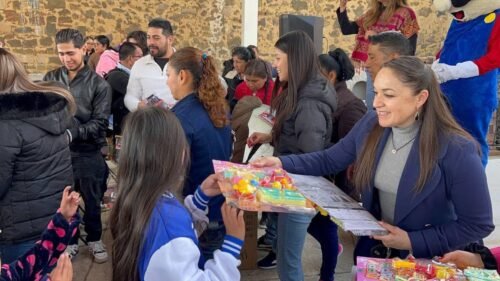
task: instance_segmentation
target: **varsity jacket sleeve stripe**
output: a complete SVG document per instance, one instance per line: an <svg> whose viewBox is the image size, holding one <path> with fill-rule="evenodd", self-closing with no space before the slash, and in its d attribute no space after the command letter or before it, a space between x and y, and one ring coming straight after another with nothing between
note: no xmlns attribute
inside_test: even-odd
<svg viewBox="0 0 500 281"><path fill-rule="evenodd" d="M214 259L207 261L205 265L205 270L198 269L198 262L200 258L200 253L198 248L192 239L184 237L180 237L172 240L155 251L148 264L144 277L144 281L163 281L167 276L169 280L188 281L203 281L216 280L218 281L229 280L233 281L240 280L240 273L237 267L240 265L240 261L233 255L225 251L223 245L223 250L216 250L214 253ZM231 242L231 247L239 246L241 251L242 240L236 239L239 243L234 243L234 238L230 241L226 238L224 244Z"/></svg>

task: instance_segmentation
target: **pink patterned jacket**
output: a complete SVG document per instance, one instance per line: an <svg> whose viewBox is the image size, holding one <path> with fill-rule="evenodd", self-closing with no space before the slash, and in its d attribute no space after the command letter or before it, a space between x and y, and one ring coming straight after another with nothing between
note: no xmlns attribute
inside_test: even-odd
<svg viewBox="0 0 500 281"><path fill-rule="evenodd" d="M74 235L80 222L79 216L75 215L69 223L59 211L58 211L49 223L45 231L42 233L41 240L36 243L31 250L26 253L16 261L10 264L5 264L1 266L0 281L28 281L51 280L47 275L48 270L56 264L60 255L64 252L70 240Z"/></svg>

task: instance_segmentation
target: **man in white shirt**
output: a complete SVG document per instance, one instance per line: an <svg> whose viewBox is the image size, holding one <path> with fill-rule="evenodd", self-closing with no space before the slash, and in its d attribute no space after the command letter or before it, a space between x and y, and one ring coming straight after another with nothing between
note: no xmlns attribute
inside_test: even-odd
<svg viewBox="0 0 500 281"><path fill-rule="evenodd" d="M145 56L137 61L132 68L126 94L124 101L126 107L132 112L152 104L151 103L157 104L161 101L170 108L176 103L167 84L167 74L166 70L168 61L175 51L173 47L174 37L172 27L168 20L158 18L150 21L148 25L147 36L147 42L150 54Z"/></svg>

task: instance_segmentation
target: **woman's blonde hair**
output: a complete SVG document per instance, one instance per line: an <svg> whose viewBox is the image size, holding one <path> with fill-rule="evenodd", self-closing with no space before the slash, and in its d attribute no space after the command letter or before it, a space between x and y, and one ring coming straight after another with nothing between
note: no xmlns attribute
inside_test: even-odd
<svg viewBox="0 0 500 281"><path fill-rule="evenodd" d="M377 0L370 0L370 7L364 15L362 24L364 29L366 30L370 27L374 25L379 19L384 22L391 18L395 14L396 10L402 7L407 7L407 0L389 0L388 4L385 6Z"/></svg>
<svg viewBox="0 0 500 281"><path fill-rule="evenodd" d="M70 92L60 87L48 85L49 84L38 84L31 81L24 67L18 59L12 54L3 48L0 48L0 94L31 92L36 92L53 93L59 95L67 100L68 107L71 114L76 113L76 104L74 99Z"/></svg>

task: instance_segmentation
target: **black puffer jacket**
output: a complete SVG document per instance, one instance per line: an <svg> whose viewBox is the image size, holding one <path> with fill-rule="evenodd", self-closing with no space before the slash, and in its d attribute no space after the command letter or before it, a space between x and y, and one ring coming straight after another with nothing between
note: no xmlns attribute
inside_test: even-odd
<svg viewBox="0 0 500 281"><path fill-rule="evenodd" d="M77 106L77 111L73 119L73 123L70 127L70 131L72 136L71 151L76 152L85 152L96 151L106 144L106 130L108 126L108 117L110 117L112 93L111 88L107 82L88 67L84 66L71 81L69 81L67 69L62 67L49 72L44 77L43 81L59 81L68 87L76 102Z"/></svg>
<svg viewBox="0 0 500 281"><path fill-rule="evenodd" d="M67 106L67 101L59 95L48 93L34 93L0 94L0 244L18 243L39 238L47 224L58 209L64 187L72 184L73 180L70 152L66 132L71 119Z"/></svg>
<svg viewBox="0 0 500 281"><path fill-rule="evenodd" d="M332 127L332 115L336 108L336 99L335 90L329 82L320 75L312 79L298 91L298 99L296 108L292 116L283 123L279 139L278 144L275 144L275 155L299 154L318 151L328 147L331 143Z"/></svg>

